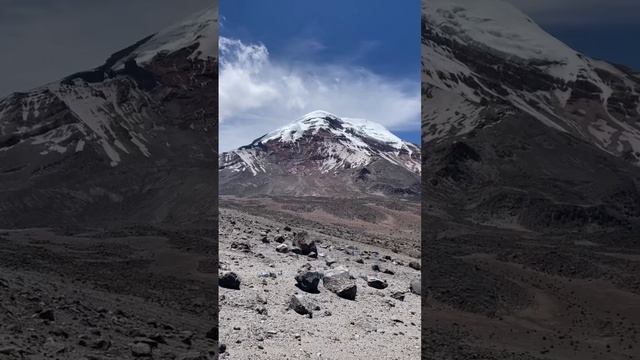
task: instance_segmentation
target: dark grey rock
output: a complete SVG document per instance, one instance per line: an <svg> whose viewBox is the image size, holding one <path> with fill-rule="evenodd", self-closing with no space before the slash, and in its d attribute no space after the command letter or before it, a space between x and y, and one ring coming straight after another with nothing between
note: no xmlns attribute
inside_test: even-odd
<svg viewBox="0 0 640 360"><path fill-rule="evenodd" d="M388 283L384 280L373 276L367 276L366 280L368 285L369 286L373 288L380 289L384 289L388 287Z"/></svg>
<svg viewBox="0 0 640 360"><path fill-rule="evenodd" d="M417 295L421 295L421 283L420 279L415 279L410 282L410 291L415 294Z"/></svg>
<svg viewBox="0 0 640 360"><path fill-rule="evenodd" d="M302 295L292 295L289 301L288 309L293 309L297 313L303 315L307 315L310 317L312 317L314 305L308 298Z"/></svg>
<svg viewBox="0 0 640 360"><path fill-rule="evenodd" d="M317 249L315 241L309 235L306 231L302 231L295 234L294 238L292 242L294 247L298 247L300 250L302 255L307 255L313 252L317 253Z"/></svg>
<svg viewBox="0 0 640 360"><path fill-rule="evenodd" d="M303 271L298 274L295 278L297 287L304 291L312 293L318 293L318 287L319 283L323 276L322 273L315 271Z"/></svg>
<svg viewBox="0 0 640 360"><path fill-rule="evenodd" d="M240 289L241 280L237 274L233 272L223 272L219 277L219 286L226 288L238 290Z"/></svg>
<svg viewBox="0 0 640 360"><path fill-rule="evenodd" d="M338 268L327 271L324 275L323 280L323 284L326 289L335 293L340 297L350 300L355 300L357 292L357 286L347 270L343 268Z"/></svg>

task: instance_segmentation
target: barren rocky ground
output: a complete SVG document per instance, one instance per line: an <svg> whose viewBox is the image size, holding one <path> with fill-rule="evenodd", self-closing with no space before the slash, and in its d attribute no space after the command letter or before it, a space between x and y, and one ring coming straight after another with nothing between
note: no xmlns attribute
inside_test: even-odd
<svg viewBox="0 0 640 360"><path fill-rule="evenodd" d="M491 228L471 228L461 224L438 230L425 245L425 272L428 295L423 304L422 314L424 321L423 338L424 342L423 359L500 359L523 360L544 359L567 360L614 359L627 360L640 358L640 257L635 233L574 234L548 235ZM438 228L438 224L432 221L430 229Z"/></svg>
<svg viewBox="0 0 640 360"><path fill-rule="evenodd" d="M400 251L379 246L376 241L363 242L369 233L353 225L336 224L334 218L308 216L314 209L301 210L296 214L283 210L273 211L274 203L265 203L261 214L255 203L236 200L222 202L220 217L220 340L223 359L416 359L420 357L420 267L419 258ZM412 236L406 236L404 242L419 243L419 226ZM372 226L371 239L382 238L382 230Z"/></svg>
<svg viewBox="0 0 640 360"><path fill-rule="evenodd" d="M203 229L187 231L132 226L109 231L88 229L59 231L50 229L5 230L0 233L0 359L127 359L142 358L165 359L209 359L215 356L217 333L215 329L215 268L211 230Z"/></svg>

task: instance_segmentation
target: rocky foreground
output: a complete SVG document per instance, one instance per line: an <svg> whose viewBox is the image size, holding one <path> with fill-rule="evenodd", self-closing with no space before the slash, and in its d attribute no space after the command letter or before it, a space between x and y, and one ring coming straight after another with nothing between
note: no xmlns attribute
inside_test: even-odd
<svg viewBox="0 0 640 360"><path fill-rule="evenodd" d="M254 215L235 209L221 208L219 229L220 239L220 359L361 359L370 357L378 359L416 359L420 357L420 264L417 259L379 247L317 232L313 228L291 227L282 222Z"/></svg>
<svg viewBox="0 0 640 360"><path fill-rule="evenodd" d="M0 359L162 359L203 360L215 358L217 349L214 274L212 245L205 232L168 231L149 227L131 227L117 231L55 231L48 229L9 230L0 232Z"/></svg>

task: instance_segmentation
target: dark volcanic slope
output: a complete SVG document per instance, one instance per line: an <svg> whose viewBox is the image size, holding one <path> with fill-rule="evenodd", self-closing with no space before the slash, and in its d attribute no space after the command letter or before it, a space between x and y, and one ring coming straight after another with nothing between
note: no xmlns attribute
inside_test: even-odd
<svg viewBox="0 0 640 360"><path fill-rule="evenodd" d="M420 157L419 148L398 138L382 126L369 121L357 119L344 119L323 111L315 111L304 116L294 123L258 138L249 145L220 155L220 194L229 195L329 196L335 197L373 195L384 195L403 196L416 198L420 192Z"/></svg>
<svg viewBox="0 0 640 360"><path fill-rule="evenodd" d="M429 146L431 154L425 160L425 189L432 203L438 203L455 221L479 224L508 229L525 229L545 232L566 231L594 231L606 229L636 229L640 218L640 195L638 188L640 177L640 167L607 153L582 140L550 128L523 113L497 107L486 110L488 117L495 121L494 125L476 129L463 136L451 138Z"/></svg>
<svg viewBox="0 0 640 360"><path fill-rule="evenodd" d="M74 221L85 224L91 221L172 222L196 221L215 207L216 191L210 184L216 177L215 163L216 155L214 139L217 133L217 98L211 95L217 92L216 23L214 11L206 11L145 39L109 57L104 65L92 70L74 74L26 93L14 93L0 102L0 227L12 227L60 225Z"/></svg>

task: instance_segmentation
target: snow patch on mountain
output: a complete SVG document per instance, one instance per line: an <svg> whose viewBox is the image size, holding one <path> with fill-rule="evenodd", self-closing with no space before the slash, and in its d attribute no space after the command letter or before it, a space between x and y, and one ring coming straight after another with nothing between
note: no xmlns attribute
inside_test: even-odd
<svg viewBox="0 0 640 360"><path fill-rule="evenodd" d="M149 62L158 54L169 54L182 49L188 48L197 44L197 48L193 51L189 57L191 59L204 59L216 57L217 51L217 9L210 8L196 13L185 20L179 23L169 27L157 33L142 44L130 54L117 62L113 67L117 69L124 67L124 63L129 60L133 59L139 64L145 64Z"/></svg>
<svg viewBox="0 0 640 360"><path fill-rule="evenodd" d="M423 6L423 47L425 96L430 99L430 107L423 112L424 139L428 141L466 133L478 126L488 125L476 118L488 104L508 104L554 129L571 134L591 143L612 154L640 160L640 79L630 70L582 55L547 33L513 5L501 0L429 0Z"/></svg>
<svg viewBox="0 0 640 360"><path fill-rule="evenodd" d="M296 121L279 129L265 135L259 139L259 143L265 143L277 139L284 142L294 142L299 139L308 132L315 134L321 129L329 131L338 136L343 136L350 140L354 146L364 148L369 147L366 143L362 141L362 138L368 138L385 144L399 150L404 148L409 150L407 143L403 141L380 124L363 119L349 118L340 118L335 115L325 111L320 110L316 110L305 115Z"/></svg>
<svg viewBox="0 0 640 360"><path fill-rule="evenodd" d="M506 56L528 61L533 59L549 61L548 72L566 80L574 80L583 67L584 62L575 51L540 28L534 21L512 5L500 0L431 0L427 2L427 16L438 31L446 34L451 38L463 44L474 44L485 47L489 50L500 52Z"/></svg>
<svg viewBox="0 0 640 360"><path fill-rule="evenodd" d="M136 159L142 157L152 157L152 152L162 152L155 144L166 128L158 125L167 120L160 111L165 100L158 97L172 93L162 80L174 75L167 74L163 62L142 72L134 67L119 71L128 60L135 59L138 64L151 63L158 54L174 54L176 60L182 62L184 58L205 60L207 64L193 63L193 67L180 67L180 79L171 78L184 89L194 83L194 70L203 75L213 70L212 65L217 52L217 9L206 9L185 20L110 56L104 64L93 69L78 72L59 80L25 92L15 93L0 99L0 151L4 157L25 153L43 155L30 163L56 161L58 157L67 160L75 159L71 154L86 151L88 159L95 154L112 166L117 166L128 158ZM199 85L205 86L211 84L210 80ZM184 105L191 108L197 105ZM197 108L198 113L205 111Z"/></svg>
<svg viewBox="0 0 640 360"><path fill-rule="evenodd" d="M220 163L223 168L236 172L249 171L254 175L267 172L268 166L267 158L271 151L290 151L296 154L304 153L312 158L299 160L308 164L304 171L314 168L321 173L327 173L366 166L376 159L384 159L391 163L420 174L419 147L402 140L381 125L364 119L342 118L325 111L318 110L305 115L294 122L254 140L251 144L221 155ZM277 148L278 144L286 144L285 150L263 150L267 148ZM300 170L291 167L290 172L295 173Z"/></svg>

